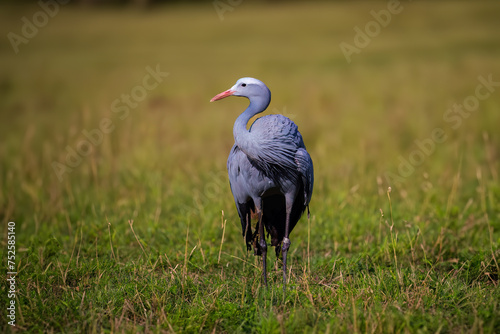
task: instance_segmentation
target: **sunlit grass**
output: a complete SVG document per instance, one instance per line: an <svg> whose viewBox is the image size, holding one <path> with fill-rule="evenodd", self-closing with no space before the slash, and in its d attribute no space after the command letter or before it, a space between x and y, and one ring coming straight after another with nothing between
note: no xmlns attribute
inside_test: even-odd
<svg viewBox="0 0 500 334"><path fill-rule="evenodd" d="M353 43L353 26L363 26L372 19L369 11L385 9L387 2L372 2L271 5L243 3L220 21L212 5L160 7L150 11L82 9L68 5L15 54L7 39L0 40L0 156L0 214L3 224L15 220L19 291L16 323L19 329L35 331L186 332L477 332L492 333L500 331L499 291L500 193L499 87L455 129L443 117L448 108L475 93L479 75L500 81L499 5L495 2L404 2L404 10L348 64L339 47L339 42ZM310 228L305 217L291 234L290 271L287 297L283 297L280 262L270 258L270 290L261 287L259 259L247 254L226 174L226 158L233 142L232 123L248 102L239 98L210 104L209 99L244 76L254 76L266 82L273 93L269 112L285 114L297 123L314 162L316 183L312 200ZM68 148L76 150L86 131L97 129L105 117L115 126L93 150L59 179L52 162L66 163ZM113 109L113 103L143 84L147 66L170 74L122 119ZM438 127L448 136L407 176L394 183L386 178L388 172L397 174L401 159L408 159ZM27 8L7 7L1 13L1 30L19 32L23 14L29 17L38 10L36 6ZM2 238L2 259L6 259L6 237ZM12 330L4 321L1 329Z"/></svg>

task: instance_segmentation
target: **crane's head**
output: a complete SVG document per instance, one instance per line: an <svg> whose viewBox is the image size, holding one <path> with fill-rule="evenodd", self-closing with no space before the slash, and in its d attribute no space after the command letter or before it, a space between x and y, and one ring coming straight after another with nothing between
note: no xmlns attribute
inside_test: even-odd
<svg viewBox="0 0 500 334"><path fill-rule="evenodd" d="M267 86L261 81L254 78L246 77L238 80L234 86L227 90L213 97L210 101L211 102L222 99L229 96L238 96L245 97L251 100L251 101L255 98L262 99L266 99L270 100L270 92Z"/></svg>

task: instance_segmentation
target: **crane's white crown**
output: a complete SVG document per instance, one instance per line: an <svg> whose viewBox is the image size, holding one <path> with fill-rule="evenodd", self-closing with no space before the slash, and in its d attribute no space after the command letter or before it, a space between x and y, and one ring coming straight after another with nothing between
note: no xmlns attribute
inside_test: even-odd
<svg viewBox="0 0 500 334"><path fill-rule="evenodd" d="M249 97L257 96L264 97L268 95L270 99L270 91L268 87L261 81L257 79L250 77L244 77L239 79L236 83L230 90L234 92L232 95L237 96L241 96L251 98Z"/></svg>
<svg viewBox="0 0 500 334"><path fill-rule="evenodd" d="M263 82L257 79L250 77L244 77L239 79L238 79L235 85L236 86L243 83L249 84L253 84L266 86Z"/></svg>

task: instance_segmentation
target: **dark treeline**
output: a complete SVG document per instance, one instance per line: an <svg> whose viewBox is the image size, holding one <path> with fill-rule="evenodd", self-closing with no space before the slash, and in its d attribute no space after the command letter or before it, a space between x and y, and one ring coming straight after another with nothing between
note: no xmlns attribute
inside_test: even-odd
<svg viewBox="0 0 500 334"><path fill-rule="evenodd" d="M0 3L7 4L7 3L14 4L33 4L37 3L41 1L46 2L57 2L61 4L67 4L72 3L78 5L94 6L105 5L105 6L112 5L132 5L147 6L152 5L188 3L211 3L217 1L231 5L236 5L246 0L14 0L8 1L2 0ZM261 2L272 2L292 2L289 0L261 0Z"/></svg>

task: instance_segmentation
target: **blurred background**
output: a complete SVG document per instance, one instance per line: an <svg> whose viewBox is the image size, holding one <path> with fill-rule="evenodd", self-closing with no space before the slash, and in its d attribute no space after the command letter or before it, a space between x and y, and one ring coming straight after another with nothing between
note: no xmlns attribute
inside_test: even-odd
<svg viewBox="0 0 500 334"><path fill-rule="evenodd" d="M225 211L237 230L237 219L225 172L226 157L233 143L232 124L248 102L237 98L209 104L212 96L232 86L239 77L256 76L267 84L274 95L268 112L285 114L297 123L315 164L316 182L312 208L321 213L316 224L347 221L354 230L379 219L379 209L387 206L386 188L391 185L393 198L400 203L400 218L420 222L454 212L467 215L469 198L476 206L498 199L500 75L500 3L496 1L205 1L29 1L1 2L0 125L0 219L25 221L21 229L38 232L44 224L62 235L71 235L75 225L86 222L100 227L106 216L120 222L133 218L147 230L196 222L200 228L219 225L221 209ZM489 97L471 101L471 112L448 111L476 93L481 78L498 83L479 91ZM441 129L446 138L438 144L432 138L434 129ZM429 137L435 143L423 150L415 141L429 143ZM340 223L332 229L347 228Z"/></svg>
<svg viewBox="0 0 500 334"><path fill-rule="evenodd" d="M2 259L7 258L7 223L14 220L18 293L17 324L21 330L93 332L98 328L114 331L202 332L307 331L341 332L376 331L494 332L498 327L498 252L500 241L500 1L257 1L241 0L183 1L25 0L0 3L0 238ZM291 234L292 246L288 260L291 275L290 298L280 303L280 263L270 254L271 299L262 296L258 258L247 254L226 171L226 160L233 143L232 124L249 102L235 97L212 103L208 100L247 75L265 81L273 95L266 114L280 112L297 123L314 163L315 180L310 223L304 217Z"/></svg>

